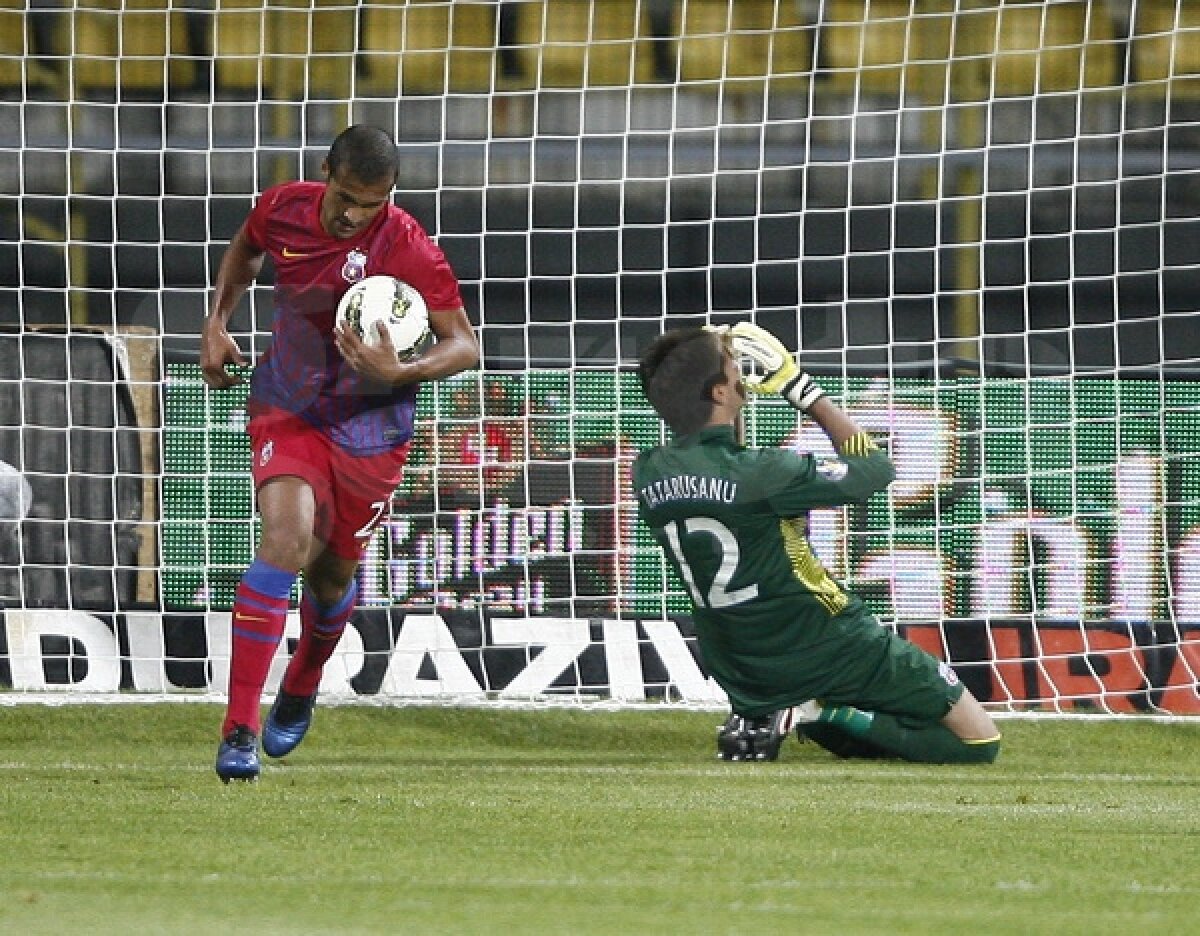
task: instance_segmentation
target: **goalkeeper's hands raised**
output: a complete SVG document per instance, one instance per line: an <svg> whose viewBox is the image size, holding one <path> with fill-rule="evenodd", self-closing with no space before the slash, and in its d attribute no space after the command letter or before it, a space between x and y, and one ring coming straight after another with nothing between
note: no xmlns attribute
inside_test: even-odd
<svg viewBox="0 0 1200 936"><path fill-rule="evenodd" d="M789 350L770 332L750 322L738 322L729 331L735 353L751 358L762 370L764 374L748 376L745 380L746 389L759 394L778 393L799 411L807 412L816 401L826 395L811 377L798 366Z"/></svg>

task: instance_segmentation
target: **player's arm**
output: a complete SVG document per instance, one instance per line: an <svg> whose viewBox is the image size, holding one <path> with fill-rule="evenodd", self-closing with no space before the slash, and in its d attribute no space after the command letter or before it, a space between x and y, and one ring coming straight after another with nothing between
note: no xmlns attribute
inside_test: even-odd
<svg viewBox="0 0 1200 936"><path fill-rule="evenodd" d="M791 353L769 332L754 324L743 322L731 328L730 335L735 351L751 358L763 372L761 376L746 378L746 388L757 393L778 393L794 407L814 420L830 440L846 468L841 471L818 471L818 483L809 487L808 495L816 500L806 506L836 505L862 499L885 488L895 478L895 469L888 457L843 409L827 396L811 377L797 365Z"/></svg>
<svg viewBox="0 0 1200 936"><path fill-rule="evenodd" d="M203 378L208 386L218 389L228 388L241 382L242 378L226 371L226 365L243 365L245 360L236 342L227 330L228 322L239 302L261 270L264 262L264 252L252 245L246 235L244 223L229 244L222 258L210 304L210 310L202 326L200 346L200 362Z"/></svg>
<svg viewBox="0 0 1200 936"><path fill-rule="evenodd" d="M477 337L464 308L430 313L430 328L436 340L427 350L414 359L403 361L397 359L394 347L385 329L379 331L379 344L368 346L350 329L335 329L334 336L338 350L355 371L370 379L396 386L447 377L475 366L479 360L479 349Z"/></svg>
<svg viewBox="0 0 1200 936"><path fill-rule="evenodd" d="M850 440L857 436L864 435L863 431L845 411L827 396L822 395L812 403L806 411L808 416L814 420L830 440L836 450L840 453Z"/></svg>
<svg viewBox="0 0 1200 936"><path fill-rule="evenodd" d="M808 486L807 496L819 501L812 506L833 506L865 500L873 494L885 489L896 477L895 467L886 453L833 401L824 397L813 406L809 413L834 444L842 470L835 470L838 465L818 460L816 466L816 478Z"/></svg>
<svg viewBox="0 0 1200 936"><path fill-rule="evenodd" d="M896 477L895 467L889 458L840 406L826 396L822 396L809 407L808 414L821 428L833 444L841 461L850 466L853 472L839 483L840 493L859 500L887 487Z"/></svg>

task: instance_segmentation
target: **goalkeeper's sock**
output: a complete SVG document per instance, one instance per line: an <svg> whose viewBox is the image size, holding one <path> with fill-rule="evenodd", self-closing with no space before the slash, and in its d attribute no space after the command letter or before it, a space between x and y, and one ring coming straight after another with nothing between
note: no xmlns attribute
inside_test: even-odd
<svg viewBox="0 0 1200 936"><path fill-rule="evenodd" d="M245 572L237 589L233 610L228 704L222 731L224 737L237 725L244 725L256 734L260 731L260 708L262 691L274 656L285 629L289 598L297 574L256 559Z"/></svg>
<svg viewBox="0 0 1200 936"><path fill-rule="evenodd" d="M962 740L941 722L916 725L889 714L866 712L850 706L830 706L822 709L817 723L831 725L882 750L909 761L931 763L993 763L999 754L1000 738L981 740Z"/></svg>
<svg viewBox="0 0 1200 936"><path fill-rule="evenodd" d="M355 608L358 592L357 581L352 581L345 593L333 606L323 607L308 589L304 590L301 603L301 636L283 679L283 690L291 695L308 697L317 691L324 666L334 651Z"/></svg>
<svg viewBox="0 0 1200 936"><path fill-rule="evenodd" d="M827 723L812 723L798 726L798 732L801 739L807 739L840 758L867 758L874 759L896 757L892 753L883 750L860 737L853 736L842 729Z"/></svg>
<svg viewBox="0 0 1200 936"><path fill-rule="evenodd" d="M823 706L816 720L819 724L828 724L838 728L851 736L864 737L869 730L875 714L871 712L863 711L848 705L841 706Z"/></svg>

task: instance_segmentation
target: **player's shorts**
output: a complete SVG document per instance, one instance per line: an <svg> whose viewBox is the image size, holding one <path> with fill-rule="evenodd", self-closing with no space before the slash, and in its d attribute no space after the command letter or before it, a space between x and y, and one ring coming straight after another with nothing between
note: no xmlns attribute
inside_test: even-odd
<svg viewBox="0 0 1200 936"><path fill-rule="evenodd" d="M884 712L921 721L941 720L966 691L953 669L924 650L883 627L868 613L846 619L836 618L831 622L841 630L845 651L838 666L832 669L828 689L818 697L826 704L848 704L864 710Z"/></svg>
<svg viewBox="0 0 1200 936"><path fill-rule="evenodd" d="M316 535L336 556L355 560L360 559L374 529L386 514L393 494L400 481L409 446L407 442L385 453L368 456L354 456L337 446L322 432L295 415L279 409L264 407L253 414L248 426L252 452L252 474L256 492L271 479L284 476L300 477L313 489L316 501Z"/></svg>
<svg viewBox="0 0 1200 936"><path fill-rule="evenodd" d="M813 698L830 705L849 705L865 710L883 712L924 722L941 720L964 693L964 688L952 668L883 626L862 607L825 620L811 641L791 652L755 660L742 660L716 677L725 688L735 711L746 716L760 716Z"/></svg>

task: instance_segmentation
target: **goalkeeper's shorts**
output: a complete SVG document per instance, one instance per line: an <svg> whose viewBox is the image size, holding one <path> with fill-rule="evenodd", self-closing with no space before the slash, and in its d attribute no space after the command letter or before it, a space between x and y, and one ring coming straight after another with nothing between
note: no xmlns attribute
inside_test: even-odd
<svg viewBox="0 0 1200 936"><path fill-rule="evenodd" d="M844 652L840 664L831 669L828 691L816 695L824 705L846 704L868 711L885 712L920 722L941 720L964 693L964 687L950 666L881 625L871 615L860 615L857 620L838 622L843 630Z"/></svg>
<svg viewBox="0 0 1200 936"><path fill-rule="evenodd" d="M922 722L940 721L963 694L965 689L950 666L881 625L870 613L863 610L827 618L818 640L790 654L780 654L751 666L743 659L735 685L726 673L717 677L729 695L735 711L746 716L760 716L816 698L822 705L848 705L867 711L888 713Z"/></svg>

